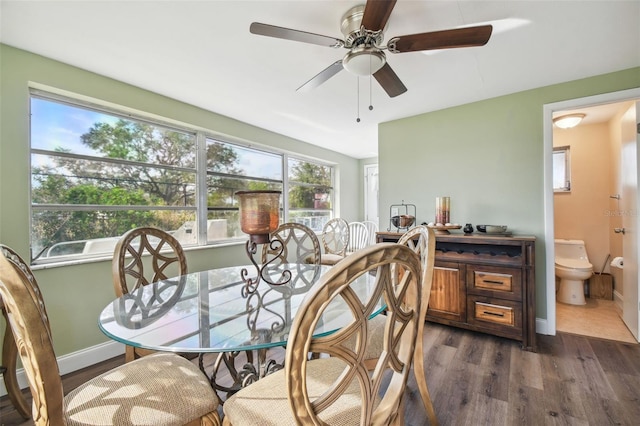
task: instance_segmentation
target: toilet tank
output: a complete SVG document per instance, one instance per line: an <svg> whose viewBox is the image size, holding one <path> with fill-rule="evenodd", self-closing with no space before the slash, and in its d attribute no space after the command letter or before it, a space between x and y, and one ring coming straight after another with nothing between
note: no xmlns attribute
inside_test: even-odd
<svg viewBox="0 0 640 426"><path fill-rule="evenodd" d="M588 260L586 249L584 241L580 240L560 239L555 239L555 257L565 258L570 259L577 259Z"/></svg>

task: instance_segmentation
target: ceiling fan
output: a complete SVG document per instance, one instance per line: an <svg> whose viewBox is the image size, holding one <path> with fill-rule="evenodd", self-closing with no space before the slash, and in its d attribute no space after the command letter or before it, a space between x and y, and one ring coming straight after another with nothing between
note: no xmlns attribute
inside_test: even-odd
<svg viewBox="0 0 640 426"><path fill-rule="evenodd" d="M344 48L349 49L344 58L335 62L298 88L297 90L309 90L319 86L343 69L360 76L372 75L391 98L408 91L386 60L385 50L391 53L400 53L429 50L481 46L487 44L492 32L492 25L485 25L391 37L386 46L382 45L385 27L397 0L367 0L366 5L355 6L345 13L342 19L341 30L344 35L344 40L303 31L254 22L250 25L250 32L254 34L320 45L335 48Z"/></svg>

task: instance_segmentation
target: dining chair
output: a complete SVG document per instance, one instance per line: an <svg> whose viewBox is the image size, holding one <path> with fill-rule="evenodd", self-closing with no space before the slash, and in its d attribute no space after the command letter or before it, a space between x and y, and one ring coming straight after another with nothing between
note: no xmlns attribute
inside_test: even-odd
<svg viewBox="0 0 640 426"><path fill-rule="evenodd" d="M367 227L369 238L369 245L377 243L376 238L376 234L379 230L378 224L376 222L370 221L363 221L362 223Z"/></svg>
<svg viewBox="0 0 640 426"><path fill-rule="evenodd" d="M227 400L224 405L223 425L241 425L256 424L265 425L352 424L369 425L404 424L403 398L414 352L419 324L421 280L420 262L418 256L406 246L393 243L381 243L356 252L331 268L309 292L301 303L293 323L285 355L285 368L269 375L241 390ZM370 317L377 308L380 297L386 302L384 352L372 373L363 363L368 341ZM340 303L348 314L349 322L330 335L314 336L314 331L324 312L333 308ZM359 279L371 279L375 288L369 300L361 300L354 284ZM391 276L398 267L405 271L397 285L393 285ZM308 351L324 354L318 359L307 359ZM345 343L352 340L358 343L351 347Z"/></svg>
<svg viewBox="0 0 640 426"><path fill-rule="evenodd" d="M290 222L282 224L271 234L272 240L276 240L281 244L264 244L262 252L262 263L272 262L276 258L280 264L320 264L321 254L320 242L314 231L305 225Z"/></svg>
<svg viewBox="0 0 640 426"><path fill-rule="evenodd" d="M168 278L187 274L187 261L182 246L174 237L165 231L151 227L139 227L126 232L120 239L116 245L112 262L112 271L114 290L117 298L142 286ZM147 349L125 346L125 360L127 362L155 352Z"/></svg>
<svg viewBox="0 0 640 426"><path fill-rule="evenodd" d="M281 278L288 276L291 281L282 289L300 289L307 288L316 282L321 272L321 251L319 239L313 230L304 225L296 223L283 223L271 235L271 243L263 245L261 263L276 274L295 268L295 272L291 275L282 275Z"/></svg>
<svg viewBox="0 0 640 426"><path fill-rule="evenodd" d="M31 414L35 425L83 426L100 424L109 425L151 425L157 426L190 425L219 425L218 400L207 379L193 363L175 354L167 353L154 354L123 365L100 375L77 387L65 396L51 337L49 322L44 309L44 302L38 292L35 297L32 289L38 288L33 276L9 262L3 253L0 257L0 293L7 311L10 325L28 381L33 399Z"/></svg>
<svg viewBox="0 0 640 426"><path fill-rule="evenodd" d="M420 225L410 229L401 236L397 243L407 246L419 255L421 262L421 275L422 297L418 334L414 358L414 371L420 394L428 416L431 426L439 425L427 386L424 368L424 351L423 346L424 328L431 290L435 257L435 235L434 230L424 225ZM381 356L384 347L385 321L382 315L370 319L372 332L369 336L370 341L368 346L369 350L365 355L366 363L370 369L374 369L377 363L377 359Z"/></svg>
<svg viewBox="0 0 640 426"><path fill-rule="evenodd" d="M341 218L330 219L324 226L321 234L324 252L321 257L321 263L324 265L334 265L340 261L345 257L350 238L349 231L349 226L347 221Z"/></svg>
<svg viewBox="0 0 640 426"><path fill-rule="evenodd" d="M349 241L347 249L346 254L350 254L369 245L369 235L367 227L361 222L349 222Z"/></svg>
<svg viewBox="0 0 640 426"><path fill-rule="evenodd" d="M9 399L16 410L22 417L26 419L30 418L30 409L27 400L24 398L17 380L16 367L18 356L18 351L9 322L8 312L5 308L1 296L0 299L0 309L6 321L6 327L3 341L2 360L0 367L2 373L5 386ZM31 277L29 289L34 300L42 300L39 288L30 268L20 255L11 248L0 243L0 250L7 260L20 269L26 274ZM46 317L46 311L42 304L42 311Z"/></svg>

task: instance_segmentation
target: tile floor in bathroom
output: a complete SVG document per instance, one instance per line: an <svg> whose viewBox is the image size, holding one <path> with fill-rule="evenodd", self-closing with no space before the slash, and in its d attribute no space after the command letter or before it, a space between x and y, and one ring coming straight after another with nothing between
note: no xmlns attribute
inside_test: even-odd
<svg viewBox="0 0 640 426"><path fill-rule="evenodd" d="M586 305L579 306L556 302L556 330L564 332L632 343L638 343L626 326L618 313L613 300L586 298Z"/></svg>

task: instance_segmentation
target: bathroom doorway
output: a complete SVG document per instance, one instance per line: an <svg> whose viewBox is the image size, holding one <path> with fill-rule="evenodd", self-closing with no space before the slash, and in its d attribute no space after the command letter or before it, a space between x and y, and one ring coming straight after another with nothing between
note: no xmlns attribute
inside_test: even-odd
<svg viewBox="0 0 640 426"><path fill-rule="evenodd" d="M611 187L620 187L620 185L609 186L611 176L604 175L611 170L617 173L620 169L621 147L612 143L611 152L603 151L604 147L593 145L600 140L608 140L613 137L609 124L611 119L621 120L621 111L625 111L640 98L640 88L626 91L544 105L545 135L545 222L547 282L547 332L551 334L560 331L637 343L637 324L634 336L622 319L622 289L616 290L617 299L586 297L587 304L582 306L557 303L555 295L556 285L554 261L555 253L553 242L556 237L584 240L595 274L610 273L610 244L618 244L622 252L622 235L614 234L610 228L616 219L605 217L621 211L615 200L620 200L620 194L611 192ZM557 193L553 192L553 146L574 144L570 149L572 169L582 170L583 176L574 176L581 185L589 184L589 191ZM574 129L554 129L551 118L576 112L587 114L582 123ZM623 304L638 307L637 272L634 277L635 296L633 290L625 293L635 301L626 300ZM597 164L605 157L617 160L618 164L609 165ZM632 237L628 236L624 243L631 241L637 248L637 233ZM567 205L583 202L583 206L574 206L573 215ZM585 153L589 149L600 149L600 153L595 152ZM632 175L638 177L637 166ZM586 208L584 203L594 203ZM638 221L637 214L631 220Z"/></svg>

